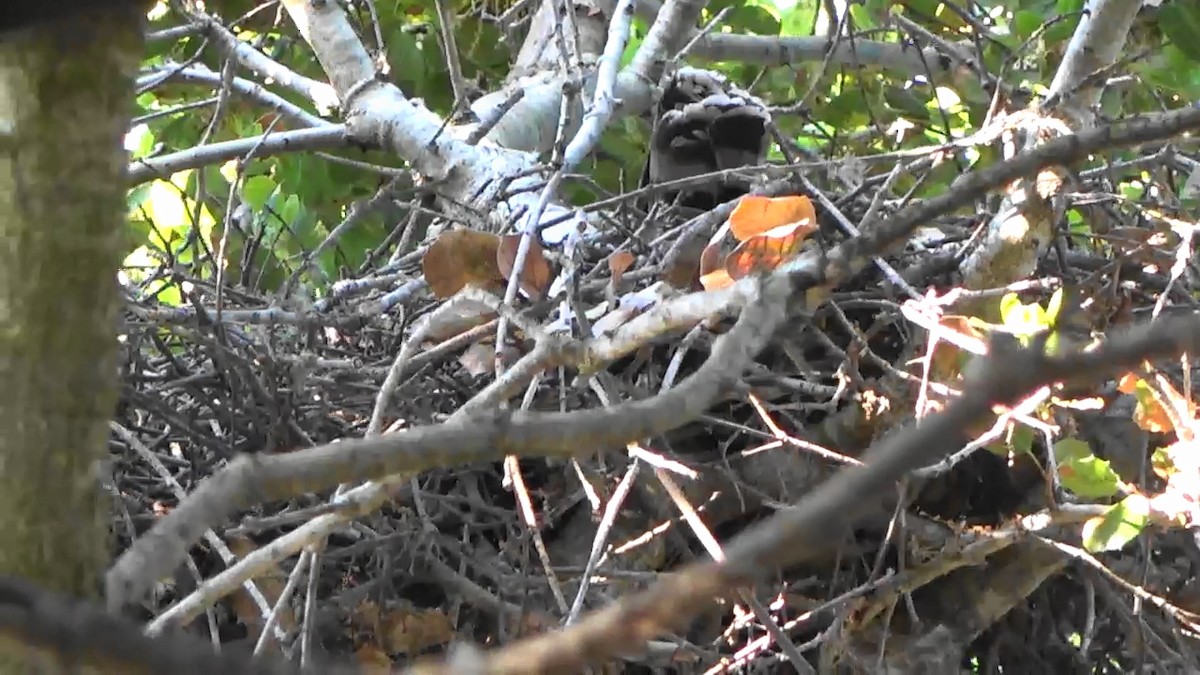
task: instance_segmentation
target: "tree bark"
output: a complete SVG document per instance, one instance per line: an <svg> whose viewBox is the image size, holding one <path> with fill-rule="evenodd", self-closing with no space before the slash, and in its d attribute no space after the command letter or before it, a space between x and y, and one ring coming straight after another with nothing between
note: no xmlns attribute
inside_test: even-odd
<svg viewBox="0 0 1200 675"><path fill-rule="evenodd" d="M62 19L0 34L0 431L0 574L19 575L47 588L77 596L95 597L109 554L107 509L101 499L95 466L106 454L107 425L114 409L117 386L116 327L119 297L116 275L122 250L126 153L121 149L133 102L132 82L142 54L142 20L133 3L109 4ZM27 672L11 653L0 655L0 672Z"/></svg>

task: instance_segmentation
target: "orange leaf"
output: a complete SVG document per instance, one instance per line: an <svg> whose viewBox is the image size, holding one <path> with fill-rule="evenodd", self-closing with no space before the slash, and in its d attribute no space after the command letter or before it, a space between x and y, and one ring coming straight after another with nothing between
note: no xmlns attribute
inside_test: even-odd
<svg viewBox="0 0 1200 675"><path fill-rule="evenodd" d="M721 249L719 243L711 243L704 248L700 256L699 263L699 273L701 278L710 273L722 267L720 259Z"/></svg>
<svg viewBox="0 0 1200 675"><path fill-rule="evenodd" d="M364 673L372 675L390 673L392 669L392 662L388 655L382 651L379 647L368 644L364 644L357 649L354 654L355 660Z"/></svg>
<svg viewBox="0 0 1200 675"><path fill-rule="evenodd" d="M624 272L628 270L635 260L635 256L627 250L618 250L608 256L607 260L611 275L612 282L614 286L619 284Z"/></svg>
<svg viewBox="0 0 1200 675"><path fill-rule="evenodd" d="M1142 429L1151 433L1166 433L1172 431L1174 427L1170 417L1162 406L1155 399L1146 399L1138 401L1133 417L1135 424Z"/></svg>
<svg viewBox="0 0 1200 675"><path fill-rule="evenodd" d="M497 264L497 252L500 245L500 238L493 234L464 229L443 232L427 250L422 260L423 274L433 293L443 299L453 296L470 283L485 285L502 282L504 278Z"/></svg>
<svg viewBox="0 0 1200 675"><path fill-rule="evenodd" d="M1118 383L1118 391L1125 394L1133 394L1137 391L1140 378L1133 373L1125 373L1120 379Z"/></svg>
<svg viewBox="0 0 1200 675"><path fill-rule="evenodd" d="M753 236L745 240L726 258L725 267L731 278L736 280L756 272L772 270L798 254L804 241L816 229L816 225L810 222L805 224L793 223L773 228L763 234Z"/></svg>
<svg viewBox="0 0 1200 675"><path fill-rule="evenodd" d="M531 237L530 244L519 282L521 288L534 300L540 299L552 281L552 270L537 237ZM511 276L522 235L515 234L502 236L496 254L496 261L505 280Z"/></svg>
<svg viewBox="0 0 1200 675"><path fill-rule="evenodd" d="M780 226L792 224L815 227L816 217L814 206L808 197L797 195L774 198L754 195L744 196L734 209L729 218L730 231L738 241L744 242L755 236L762 235Z"/></svg>
<svg viewBox="0 0 1200 675"><path fill-rule="evenodd" d="M732 285L734 281L725 269L718 269L703 275L700 279L701 284L705 290L717 290Z"/></svg>
<svg viewBox="0 0 1200 675"><path fill-rule="evenodd" d="M1135 395L1137 402L1133 417L1135 424L1142 429L1151 433L1165 433L1171 431L1173 427L1170 416L1159 401L1143 378L1133 373L1127 373L1119 380L1118 389L1122 393Z"/></svg>

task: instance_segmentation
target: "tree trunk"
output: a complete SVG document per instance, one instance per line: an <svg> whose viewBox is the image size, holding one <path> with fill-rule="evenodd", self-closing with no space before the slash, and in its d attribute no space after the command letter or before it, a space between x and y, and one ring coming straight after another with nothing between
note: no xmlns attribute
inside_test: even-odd
<svg viewBox="0 0 1200 675"><path fill-rule="evenodd" d="M121 149L133 102L132 79L141 58L142 22L132 3L128 3L0 35L0 533L0 574L20 575L48 588L83 597L96 596L108 557L106 508L101 500L95 466L106 454L107 425L114 409L117 382L115 333L119 300L116 276L122 251L126 153ZM0 672L27 672L6 653L0 663Z"/></svg>

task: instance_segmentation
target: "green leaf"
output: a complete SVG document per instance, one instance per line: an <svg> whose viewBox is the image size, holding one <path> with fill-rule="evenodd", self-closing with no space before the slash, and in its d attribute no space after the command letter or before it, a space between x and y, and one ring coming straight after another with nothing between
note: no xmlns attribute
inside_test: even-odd
<svg viewBox="0 0 1200 675"><path fill-rule="evenodd" d="M1083 498L1094 499L1110 496L1118 492L1120 488L1120 478L1111 468L1110 463L1095 456L1086 442L1074 438L1062 439L1054 445L1054 451L1058 464L1058 473L1062 485L1075 494Z"/></svg>
<svg viewBox="0 0 1200 675"><path fill-rule="evenodd" d="M908 0L904 6L913 10L916 14L931 17L936 16L940 5L942 4L940 0ZM917 17L909 17L914 19Z"/></svg>
<svg viewBox="0 0 1200 675"><path fill-rule="evenodd" d="M277 187L273 179L268 176L253 176L243 181L242 188L242 197L246 204L256 211L262 209L266 204L269 198Z"/></svg>
<svg viewBox="0 0 1200 675"><path fill-rule="evenodd" d="M1084 548L1091 552L1119 550L1138 536L1149 522L1150 507L1149 500L1139 494L1134 494L1113 505L1102 515L1089 520L1082 526L1082 537Z"/></svg>
<svg viewBox="0 0 1200 675"><path fill-rule="evenodd" d="M770 11L762 7L748 4L744 4L727 14L727 23L738 32L747 32L762 35L776 36L780 33L780 22Z"/></svg>
<svg viewBox="0 0 1200 675"><path fill-rule="evenodd" d="M1041 14L1037 12L1029 10L1021 9L1015 13L1011 25L1013 33L1022 40L1026 40L1043 25L1043 19Z"/></svg>
<svg viewBox="0 0 1200 675"><path fill-rule="evenodd" d="M1200 4L1193 2L1174 2L1160 8L1158 25L1171 41L1171 43L1195 61L1200 61Z"/></svg>
<svg viewBox="0 0 1200 675"><path fill-rule="evenodd" d="M145 220L138 218L134 218L127 221L126 226L126 232L129 238L130 248L136 248L144 245L149 242L153 228L152 224Z"/></svg>
<svg viewBox="0 0 1200 675"><path fill-rule="evenodd" d="M131 211L138 209L146 203L152 197L152 183L144 183L131 189L127 192L126 203L127 209Z"/></svg>
<svg viewBox="0 0 1200 675"><path fill-rule="evenodd" d="M426 55L419 42L417 36L411 31L397 29L391 33L391 38L387 40L389 61L393 68L394 77L410 91L422 89L427 77Z"/></svg>
<svg viewBox="0 0 1200 675"><path fill-rule="evenodd" d="M1034 429L1024 424L1017 424L1013 430L1011 436L1011 445L1012 449L1015 454L1030 454L1035 436Z"/></svg>
<svg viewBox="0 0 1200 675"><path fill-rule="evenodd" d="M850 15L853 20L855 28L861 30L865 30L877 27L878 23L871 15L865 7L858 3L851 3L849 6Z"/></svg>
<svg viewBox="0 0 1200 675"><path fill-rule="evenodd" d="M1048 306L1045 311L1045 315L1048 325L1055 325L1062 308L1064 296L1064 289L1060 286L1051 296Z"/></svg>
<svg viewBox="0 0 1200 675"><path fill-rule="evenodd" d="M1020 322L1024 307L1016 293L1007 293L1000 299L1000 316L1003 325L1008 326L1015 325Z"/></svg>
<svg viewBox="0 0 1200 675"><path fill-rule="evenodd" d="M151 291L147 295L152 298L163 304L172 307L177 307L182 306L183 302L182 293L178 285L167 281L162 281Z"/></svg>
<svg viewBox="0 0 1200 675"><path fill-rule="evenodd" d="M817 12L817 3L797 3L783 15L780 31L780 36L811 36L815 27L815 19Z"/></svg>
<svg viewBox="0 0 1200 675"><path fill-rule="evenodd" d="M153 150L159 140L147 124L139 124L128 132L125 139L126 147L130 152L131 158L134 159L146 157Z"/></svg>
<svg viewBox="0 0 1200 675"><path fill-rule="evenodd" d="M1055 443L1053 449L1056 461L1060 464L1069 461L1086 458L1093 455L1091 448L1085 441L1075 438L1065 438Z"/></svg>
<svg viewBox="0 0 1200 675"><path fill-rule="evenodd" d="M1055 22L1049 26L1043 34L1045 44L1052 45L1065 41L1073 35L1079 23L1080 14L1086 0L1057 0L1056 8L1046 15L1051 16L1064 17L1070 14L1069 18Z"/></svg>
<svg viewBox="0 0 1200 675"><path fill-rule="evenodd" d="M294 194L288 196L284 204L280 209L280 218L285 224L294 225L298 220L303 211L303 207L298 196Z"/></svg>
<svg viewBox="0 0 1200 675"><path fill-rule="evenodd" d="M868 104L860 91L847 91L837 95L830 100L821 119L839 129L857 129L870 121L866 112Z"/></svg>

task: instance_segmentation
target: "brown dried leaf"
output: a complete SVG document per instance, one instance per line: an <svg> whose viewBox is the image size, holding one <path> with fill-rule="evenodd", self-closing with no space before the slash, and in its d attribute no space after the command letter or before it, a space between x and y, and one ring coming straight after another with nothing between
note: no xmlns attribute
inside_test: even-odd
<svg viewBox="0 0 1200 675"><path fill-rule="evenodd" d="M533 301L543 297L552 280L553 272L538 238L531 237L530 244L519 282L521 288ZM522 235L513 235L501 236L495 259L503 277L506 281L511 275Z"/></svg>
<svg viewBox="0 0 1200 675"><path fill-rule="evenodd" d="M391 672L393 664L389 656L378 647L371 644L363 644L354 652L354 658L364 674L373 675L385 675Z"/></svg>
<svg viewBox="0 0 1200 675"><path fill-rule="evenodd" d="M635 256L627 250L618 250L608 256L607 260L611 275L612 285L618 286L623 275L635 261Z"/></svg>
<svg viewBox="0 0 1200 675"><path fill-rule="evenodd" d="M381 637L387 650L394 654L416 654L430 647L449 643L454 637L453 623L443 612L433 609L422 610L398 608L387 613L381 620Z"/></svg>
<svg viewBox="0 0 1200 675"><path fill-rule="evenodd" d="M722 262L722 248L719 242L715 242L707 245L703 250L699 259L699 274L702 280L707 275L714 271L723 267Z"/></svg>
<svg viewBox="0 0 1200 675"><path fill-rule="evenodd" d="M434 294L443 299L454 295L467 285L473 283L485 287L503 282L504 278L497 264L497 252L500 246L500 238L493 234L465 229L443 232L427 250L422 260L422 266L425 278Z"/></svg>
<svg viewBox="0 0 1200 675"><path fill-rule="evenodd" d="M673 287L680 290L693 290L699 283L699 275L698 271L701 260L701 256L706 243L703 239L694 238L689 240L673 255L664 260L661 269L661 279Z"/></svg>

